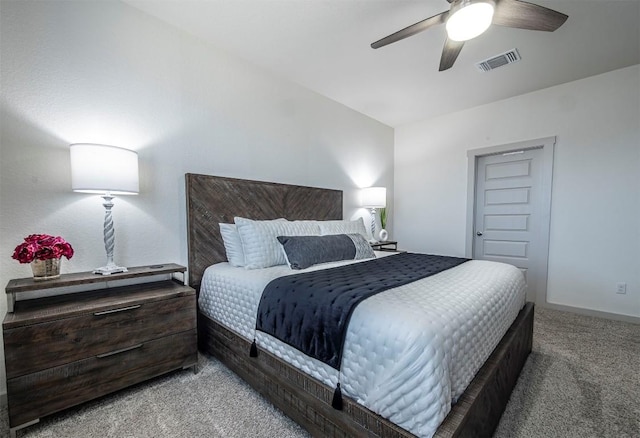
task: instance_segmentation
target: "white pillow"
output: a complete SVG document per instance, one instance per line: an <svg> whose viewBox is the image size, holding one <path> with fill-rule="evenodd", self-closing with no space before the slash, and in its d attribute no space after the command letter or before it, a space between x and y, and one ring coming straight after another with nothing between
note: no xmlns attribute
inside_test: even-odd
<svg viewBox="0 0 640 438"><path fill-rule="evenodd" d="M320 230L317 221L287 221L279 220L257 221L239 217L235 217L234 219L242 244L244 255L244 263L246 269L255 269L286 264L285 257L281 246L277 239L278 236L320 235Z"/></svg>
<svg viewBox="0 0 640 438"><path fill-rule="evenodd" d="M236 225L224 223L219 223L221 235L223 240L228 262L232 265L238 267L244 266L244 253L241 240Z"/></svg>
<svg viewBox="0 0 640 438"><path fill-rule="evenodd" d="M363 218L361 217L356 220L351 221L343 220L321 221L317 221L320 228L320 234L323 235L350 234L360 234L368 240L369 238L367 231L364 225Z"/></svg>

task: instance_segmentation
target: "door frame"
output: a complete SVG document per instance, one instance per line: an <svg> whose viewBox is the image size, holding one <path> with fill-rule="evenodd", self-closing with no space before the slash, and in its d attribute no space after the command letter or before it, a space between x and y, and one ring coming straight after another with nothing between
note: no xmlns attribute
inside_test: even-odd
<svg viewBox="0 0 640 438"><path fill-rule="evenodd" d="M475 241L476 193L476 183L478 160L481 156L495 155L524 150L541 148L543 152L542 157L542 171L540 192L542 196L540 200L539 234L541 238L541 247L540 254L546 254L545 260L539 262L540 280L538 284L539 289L536 294L536 305L547 306L547 291L549 244L551 216L551 205L552 185L554 152L556 141L556 136L537 139L469 150L467 152L468 169L466 238L465 247L466 258L473 258Z"/></svg>

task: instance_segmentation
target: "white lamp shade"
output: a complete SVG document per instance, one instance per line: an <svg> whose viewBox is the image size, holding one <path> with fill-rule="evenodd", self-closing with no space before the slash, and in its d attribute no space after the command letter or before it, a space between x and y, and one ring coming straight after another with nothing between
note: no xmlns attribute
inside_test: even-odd
<svg viewBox="0 0 640 438"><path fill-rule="evenodd" d="M478 1L468 0L463 0L458 3L459 8L452 13L446 23L446 27L448 38L454 41L466 41L476 37L486 31L491 24L494 12L494 3L489 0L482 0Z"/></svg>
<svg viewBox="0 0 640 438"><path fill-rule="evenodd" d="M363 207L370 208L386 208L386 187L370 187L362 189L362 203Z"/></svg>
<svg viewBox="0 0 640 438"><path fill-rule="evenodd" d="M70 148L72 183L72 189L77 192L90 193L109 193L118 195L129 194L137 194L139 190L138 163L138 154L133 151L113 146L93 144L72 144Z"/></svg>

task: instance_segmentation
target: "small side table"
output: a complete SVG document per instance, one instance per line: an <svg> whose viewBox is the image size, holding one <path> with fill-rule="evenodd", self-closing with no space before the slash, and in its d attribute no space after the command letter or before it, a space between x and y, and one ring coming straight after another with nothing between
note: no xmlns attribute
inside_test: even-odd
<svg viewBox="0 0 640 438"><path fill-rule="evenodd" d="M396 248L398 243L397 241L385 241L383 242L373 242L372 241L371 246L374 250L381 251L398 252L402 252Z"/></svg>

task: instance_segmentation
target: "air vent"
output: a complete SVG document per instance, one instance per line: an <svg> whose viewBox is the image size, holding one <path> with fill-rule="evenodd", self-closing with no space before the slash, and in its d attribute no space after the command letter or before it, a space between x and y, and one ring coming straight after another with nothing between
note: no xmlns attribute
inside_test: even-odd
<svg viewBox="0 0 640 438"><path fill-rule="evenodd" d="M477 63L476 66L480 71L486 72L511 63L521 60L518 50L514 48L506 52L485 60Z"/></svg>

